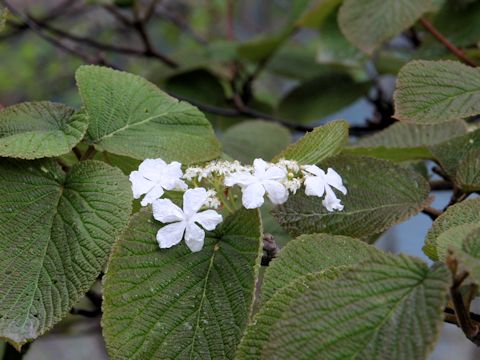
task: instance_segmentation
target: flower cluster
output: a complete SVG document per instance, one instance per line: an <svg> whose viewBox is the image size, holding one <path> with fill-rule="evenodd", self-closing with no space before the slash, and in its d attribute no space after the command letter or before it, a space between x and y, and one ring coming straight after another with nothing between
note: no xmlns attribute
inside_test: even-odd
<svg viewBox="0 0 480 360"><path fill-rule="evenodd" d="M154 218L166 225L157 232L157 240L161 248L167 248L177 245L183 238L191 251L200 251L204 245L205 230L212 231L223 219L221 215L213 209L227 207L228 193L225 188L238 186L242 193L242 205L249 210L263 206L265 194L272 203L278 205L286 202L290 193L295 194L303 185L307 196L323 197L322 204L328 211L343 210L343 206L335 193L334 189L345 195L347 191L339 174L329 167L326 172L315 165L299 165L296 161L282 159L275 163L269 163L261 159L254 159L253 166L243 165L237 161L215 160L202 167L188 167L183 174L180 163L174 161L168 164L161 159L147 159L140 164L138 171L131 172L130 177L134 199L138 199L143 195L141 206L152 204ZM162 198L166 191L183 191L183 210L170 200ZM225 195L222 202L216 194L220 193Z"/></svg>

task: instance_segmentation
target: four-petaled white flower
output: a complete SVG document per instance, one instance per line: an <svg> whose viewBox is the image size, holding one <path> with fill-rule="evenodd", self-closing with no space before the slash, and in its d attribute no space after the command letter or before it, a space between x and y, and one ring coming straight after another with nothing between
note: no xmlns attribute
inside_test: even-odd
<svg viewBox="0 0 480 360"><path fill-rule="evenodd" d="M207 192L205 188L188 189L183 196L183 211L169 199L160 199L155 201L152 206L154 218L163 223L170 223L159 230L157 234L157 238L160 248L169 248L179 243L184 236L187 247L193 252L198 252L203 248L205 233L204 229L209 231L214 230L217 225L222 221L222 216L213 210L207 210L199 212L200 208L206 203L208 196ZM199 226L197 224L201 225L203 229Z"/></svg>
<svg viewBox="0 0 480 360"><path fill-rule="evenodd" d="M339 174L331 168L328 168L326 173L321 169L315 165L308 165L304 167L306 177L304 182L305 186L305 194L309 196L315 196L322 197L325 193L325 197L322 202L323 206L329 211L340 210L344 210L340 200L336 196L332 188L333 187L345 195L346 195L347 191Z"/></svg>
<svg viewBox="0 0 480 360"><path fill-rule="evenodd" d="M175 161L168 164L164 161L160 159L145 159L140 165L138 171L134 171L131 173L129 178L132 184L132 189L134 198L137 199L146 194L141 203L142 207L152 203L163 195L165 190L185 190L188 188L185 182L181 178L183 175L180 163Z"/></svg>
<svg viewBox="0 0 480 360"><path fill-rule="evenodd" d="M234 173L226 177L224 182L227 187L238 185L242 188L242 202L245 208L252 209L260 207L264 202L265 191L273 204L282 204L288 199L288 191L282 181L286 178L287 174L285 170L275 165L270 165L262 159L254 159L254 165L253 174L247 171Z"/></svg>

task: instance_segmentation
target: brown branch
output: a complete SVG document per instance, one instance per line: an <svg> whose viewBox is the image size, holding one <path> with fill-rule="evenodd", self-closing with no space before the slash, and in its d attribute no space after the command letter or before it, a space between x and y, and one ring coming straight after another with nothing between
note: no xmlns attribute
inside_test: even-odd
<svg viewBox="0 0 480 360"><path fill-rule="evenodd" d="M427 207L423 209L422 212L423 213L430 217L433 221L434 220L439 217L442 213L442 211L429 207Z"/></svg>
<svg viewBox="0 0 480 360"><path fill-rule="evenodd" d="M5 7L9 9L11 13L18 17L37 35L53 45L59 49L67 53L75 56L81 58L84 62L89 63L103 65L107 65L105 61L101 58L94 58L87 54L82 53L76 49L68 47L59 40L44 33L42 27L29 17L16 10L7 0L3 0Z"/></svg>
<svg viewBox="0 0 480 360"><path fill-rule="evenodd" d="M132 28L137 32L143 43L144 47L144 52L143 52L146 57L152 57L157 59L161 61L168 66L172 68L176 68L179 66L174 60L163 54L155 50L147 30L146 26L147 22L140 15L137 7L134 7L134 20L131 24Z"/></svg>
<svg viewBox="0 0 480 360"><path fill-rule="evenodd" d="M430 184L431 190L436 191L449 191L453 189L453 187L451 183L447 181L443 180L431 180L429 184Z"/></svg>
<svg viewBox="0 0 480 360"><path fill-rule="evenodd" d="M432 25L429 21L424 18L420 18L420 22L425 29L429 32L441 43L454 55L461 61L466 64L473 67L477 67L477 64L467 57L466 54L452 43Z"/></svg>
<svg viewBox="0 0 480 360"><path fill-rule="evenodd" d="M458 262L450 251L446 259L446 263L452 274L453 281L450 290L450 295L453 305L454 311L458 324L468 339L477 345L480 345L480 326L471 319L469 309L470 304L465 304L464 300L460 291L460 287L469 274L465 271L458 272Z"/></svg>

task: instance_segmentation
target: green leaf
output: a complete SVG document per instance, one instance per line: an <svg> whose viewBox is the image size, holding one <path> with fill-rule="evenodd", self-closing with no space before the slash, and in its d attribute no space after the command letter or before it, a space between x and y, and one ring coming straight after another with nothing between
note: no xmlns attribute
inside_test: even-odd
<svg viewBox="0 0 480 360"><path fill-rule="evenodd" d="M465 238L462 244L461 249L454 249L454 253L461 264L469 274L469 275L478 285L480 282L480 224L476 229L472 230Z"/></svg>
<svg viewBox="0 0 480 360"><path fill-rule="evenodd" d="M258 211L241 210L225 220L219 231L207 234L203 250L193 254L183 243L170 249L160 250L155 238L160 223L153 221L150 211L145 210L133 216L129 227L115 247L110 260L105 282L103 329L110 357L116 359L231 359L243 333L251 310L260 258L262 230Z"/></svg>
<svg viewBox="0 0 480 360"><path fill-rule="evenodd" d="M455 181L460 188L464 191L470 192L479 191L480 189L480 149L476 149L469 152L463 157L462 161L458 164L457 172L455 177Z"/></svg>
<svg viewBox="0 0 480 360"><path fill-rule="evenodd" d="M321 27L328 17L335 13L335 9L336 10L343 0L319 0L315 1L311 1L312 5L307 9L297 21L297 26L303 27L317 29Z"/></svg>
<svg viewBox="0 0 480 360"><path fill-rule="evenodd" d="M362 67L367 60L367 56L355 47L348 41L340 30L337 20L337 15L338 11L334 11L325 19L323 24L319 28L319 35L317 54L316 58L317 62L321 64L338 65L346 67L354 67L358 68ZM362 95L366 93L365 89Z"/></svg>
<svg viewBox="0 0 480 360"><path fill-rule="evenodd" d="M298 141L290 146L273 159L276 161L282 158L294 160L301 164L316 164L323 160L338 154L346 144L348 140L348 122L342 120L330 121L325 125L317 127L311 132L306 134Z"/></svg>
<svg viewBox="0 0 480 360"><path fill-rule="evenodd" d="M465 122L461 120L456 120L445 123L429 125L425 125L402 123L398 122L379 132L371 136L363 138L344 152L360 155L365 155L397 161L402 161L416 159L428 159L433 157L427 146L438 144L453 137L465 134L467 130L467 126Z"/></svg>
<svg viewBox="0 0 480 360"><path fill-rule="evenodd" d="M467 200L449 207L446 211L435 220L427 235L423 250L425 254L435 261L446 259L447 250L451 247L460 248L463 241L470 232L480 227L480 198Z"/></svg>
<svg viewBox="0 0 480 360"><path fill-rule="evenodd" d="M325 76L321 76L307 81L296 87L283 98L278 106L277 113L280 117L291 119L299 123L309 123L316 120L319 120L351 104L366 94L370 85L367 83L356 83L350 76L343 74L330 74Z"/></svg>
<svg viewBox="0 0 480 360"><path fill-rule="evenodd" d="M427 182L420 174L387 161L378 159L355 156L340 156L328 160L321 164L324 169L331 167L340 174L348 191L348 195L337 194L344 205L344 210L337 212L329 212L322 206L322 202L318 197L305 195L304 191L300 191L295 195L291 196L285 204L276 207L273 213L276 218L287 231L294 236L307 233L326 233L350 236L360 238L379 233L419 212L428 202L429 186Z"/></svg>
<svg viewBox="0 0 480 360"><path fill-rule="evenodd" d="M270 160L277 154L284 149L290 144L291 138L290 132L283 126L263 121L246 121L232 127L225 132L222 141L224 152L233 158L238 160L243 163L252 163L255 158L262 158L266 160Z"/></svg>
<svg viewBox="0 0 480 360"><path fill-rule="evenodd" d="M301 276L284 287L278 290L274 297L261 307L247 327L246 333L242 339L237 349L236 360L258 360L262 359L262 350L269 338L271 329L281 317L284 312L288 310L289 306L310 282L322 279L325 280L334 280L343 268L339 267L337 268L330 268L324 271L316 272Z"/></svg>
<svg viewBox="0 0 480 360"><path fill-rule="evenodd" d="M175 160L185 163L192 163L210 160L220 155L220 147L209 122L199 110L185 102L180 102L164 93L151 83L140 77L131 74L97 66L82 66L77 70L76 77L81 96L90 120L90 124L87 134L87 140L99 150L139 159L160 157L167 161Z"/></svg>
<svg viewBox="0 0 480 360"><path fill-rule="evenodd" d="M114 242L126 225L131 209L131 193L129 181L119 170L97 161L86 161L74 166L67 175L53 160L25 161L1 159L0 164L0 247L0 280L2 291L0 297L0 337L6 339L18 348L26 342L44 333L67 314L69 310L92 285L104 266Z"/></svg>
<svg viewBox="0 0 480 360"><path fill-rule="evenodd" d="M437 339L443 323L443 310L448 287L450 282L449 273L444 266L437 265L430 269L422 261L402 255L398 256L380 254L365 263L342 272L337 279L331 280L320 278L307 283L272 328L269 339L262 351L262 358L291 359L379 359L426 359Z"/></svg>
<svg viewBox="0 0 480 360"><path fill-rule="evenodd" d="M443 35L452 43L459 47L465 47L476 44L480 39L480 29L478 25L480 21L480 2L476 1L472 1L466 4L460 4L458 0L449 0L435 16L433 24L439 31Z"/></svg>
<svg viewBox="0 0 480 360"><path fill-rule="evenodd" d="M398 76L397 85L394 96L395 108L394 117L402 121L423 124L431 124L443 122L480 114L480 69L470 67L456 61L424 61L420 60L410 62L402 68Z"/></svg>
<svg viewBox="0 0 480 360"><path fill-rule="evenodd" d="M340 9L338 20L341 29L349 41L366 53L372 54L374 50L380 46L386 41L413 25L425 12L432 10L433 5L431 0L345 0Z"/></svg>
<svg viewBox="0 0 480 360"><path fill-rule="evenodd" d="M459 136L441 143L430 147L430 150L434 158L442 167L449 176L455 179L460 165L464 159L468 157L471 152L476 150L480 150L480 129L461 136Z"/></svg>
<svg viewBox="0 0 480 360"><path fill-rule="evenodd" d="M348 266L353 265L366 260L373 254L379 252L376 248L359 240L348 237L325 234L314 234L310 235L302 235L290 242L285 248L281 250L280 255L269 264L264 277L261 295L263 303L272 298L276 292L301 277L310 273L323 271L331 267Z"/></svg>
<svg viewBox="0 0 480 360"><path fill-rule="evenodd" d="M64 105L48 102L28 102L8 107L0 111L0 156L27 159L34 159L57 156L68 153L83 138L88 126L88 120L80 113L74 115L74 110Z"/></svg>

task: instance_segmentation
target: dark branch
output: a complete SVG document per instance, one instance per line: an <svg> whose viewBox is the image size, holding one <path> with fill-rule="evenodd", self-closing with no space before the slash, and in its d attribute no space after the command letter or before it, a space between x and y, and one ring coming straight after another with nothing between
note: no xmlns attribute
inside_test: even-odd
<svg viewBox="0 0 480 360"><path fill-rule="evenodd" d="M423 209L422 212L423 213L430 217L433 221L434 220L443 213L442 212L442 211L429 207L427 207Z"/></svg>
<svg viewBox="0 0 480 360"><path fill-rule="evenodd" d="M4 5L13 14L22 20L33 32L59 49L65 52L80 58L85 62L88 63L103 65L107 65L105 61L101 58L94 58L75 49L67 46L57 39L48 35L44 33L42 27L35 21L29 17L16 10L7 0L3 0Z"/></svg>
<svg viewBox="0 0 480 360"><path fill-rule="evenodd" d="M420 22L424 28L428 31L441 43L454 55L461 61L466 64L473 67L477 67L477 64L467 57L463 51L458 48L452 43L432 25L429 21L424 18L420 18Z"/></svg>

